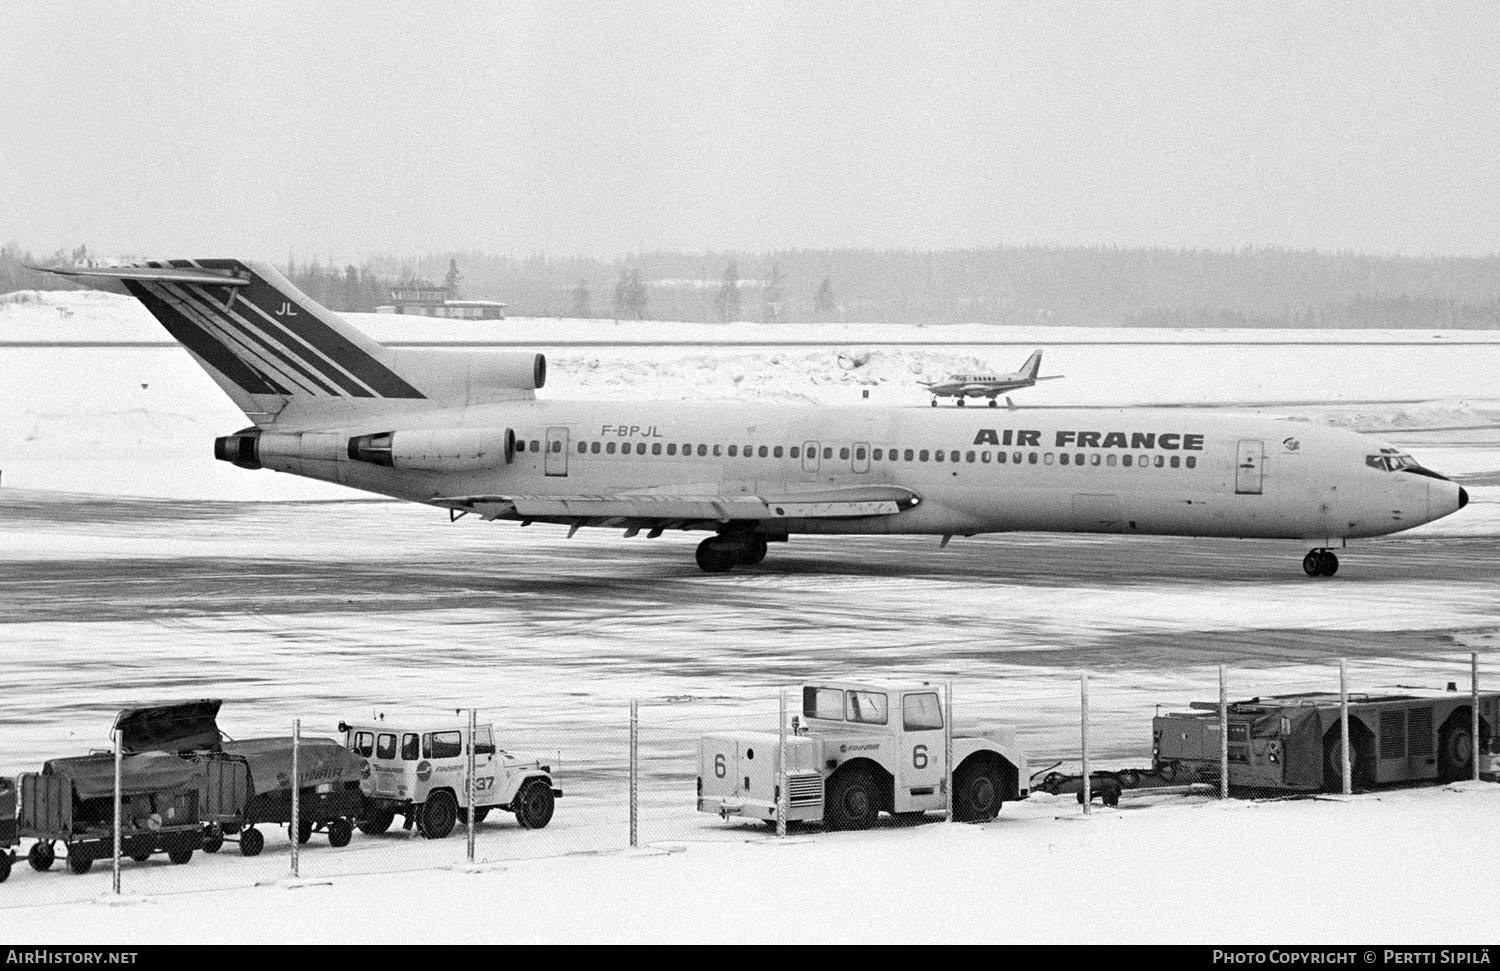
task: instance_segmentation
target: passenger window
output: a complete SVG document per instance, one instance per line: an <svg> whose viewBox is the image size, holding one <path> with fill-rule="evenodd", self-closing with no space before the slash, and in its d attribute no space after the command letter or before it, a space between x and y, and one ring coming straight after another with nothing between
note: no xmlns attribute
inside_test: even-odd
<svg viewBox="0 0 1500 971"><path fill-rule="evenodd" d="M1174 455L1170 459L1170 466L1173 468L1178 468L1180 465L1180 457Z"/></svg>
<svg viewBox="0 0 1500 971"><path fill-rule="evenodd" d="M850 690L846 692L845 716L848 721L872 724L888 724L888 700L886 694L879 692Z"/></svg>
<svg viewBox="0 0 1500 971"><path fill-rule="evenodd" d="M866 457L866 449L863 447L857 447L855 453L855 457L857 460L864 461Z"/></svg>
<svg viewBox="0 0 1500 971"><path fill-rule="evenodd" d="M1022 460L1022 454L1018 451L1012 453L1011 459L1013 464L1021 464Z"/></svg>
<svg viewBox="0 0 1500 971"><path fill-rule="evenodd" d="M608 442L606 446L606 453L611 455L616 453L617 448L616 443L612 442Z"/></svg>
<svg viewBox="0 0 1500 971"><path fill-rule="evenodd" d="M1132 456L1127 454L1121 457L1121 463L1123 467L1131 467L1132 463Z"/></svg>
<svg viewBox="0 0 1500 971"><path fill-rule="evenodd" d="M763 445L758 448L758 455L761 459L767 457L768 453L768 447Z"/></svg>
<svg viewBox="0 0 1500 971"><path fill-rule="evenodd" d="M1117 457L1113 454L1109 454L1106 459L1106 465L1109 467L1115 467L1117 463Z"/></svg>
<svg viewBox="0 0 1500 971"><path fill-rule="evenodd" d="M587 443L580 441L577 448L578 453L583 454L587 453Z"/></svg>
<svg viewBox="0 0 1500 971"><path fill-rule="evenodd" d="M728 449L728 453L729 457L737 457L738 449L738 445L730 445Z"/></svg>
<svg viewBox="0 0 1500 971"><path fill-rule="evenodd" d="M657 456L661 455L662 451L662 447L660 443L652 443L651 450L651 454Z"/></svg>
<svg viewBox="0 0 1500 971"><path fill-rule="evenodd" d="M1186 457L1186 467L1191 469L1196 467L1196 457L1192 456Z"/></svg>
<svg viewBox="0 0 1500 971"><path fill-rule="evenodd" d="M376 749L376 757L380 759L394 759L396 755L396 735L388 733L381 733L378 737Z"/></svg>
<svg viewBox="0 0 1500 971"><path fill-rule="evenodd" d="M404 760L415 760L419 757L418 736L416 733L405 733L402 737L402 743L401 758Z"/></svg>
<svg viewBox="0 0 1500 971"><path fill-rule="evenodd" d="M949 457L951 461L956 463L960 461L960 452L956 450L951 451Z"/></svg>
<svg viewBox="0 0 1500 971"><path fill-rule="evenodd" d="M1100 463L1100 458L1099 454L1095 453L1090 456L1090 465L1094 466L1098 466Z"/></svg>
<svg viewBox="0 0 1500 971"><path fill-rule="evenodd" d="M719 444L715 444L712 449L712 453L714 457L722 457L722 446Z"/></svg>
<svg viewBox="0 0 1500 971"><path fill-rule="evenodd" d="M1043 459L1044 465L1052 465L1054 460L1054 454L1049 452L1044 454Z"/></svg>
<svg viewBox="0 0 1500 971"><path fill-rule="evenodd" d="M674 443L669 443L666 447L666 454L669 456L675 456L677 453L677 445Z"/></svg>
<svg viewBox="0 0 1500 971"><path fill-rule="evenodd" d="M924 730L939 729L943 727L942 715L938 695L933 693L907 694L903 700L903 725L905 730Z"/></svg>
<svg viewBox="0 0 1500 971"><path fill-rule="evenodd" d="M358 732L355 736L353 750L356 754L367 757L372 755L374 744L374 737L373 733L367 732Z"/></svg>
<svg viewBox="0 0 1500 971"><path fill-rule="evenodd" d="M996 460L997 464L1006 464L1007 460L1007 453L1001 451L996 453Z"/></svg>
<svg viewBox="0 0 1500 971"><path fill-rule="evenodd" d="M697 455L700 457L705 457L707 454L707 446L704 444L697 444Z"/></svg>
<svg viewBox="0 0 1500 971"><path fill-rule="evenodd" d="M803 714L808 717L833 720L843 720L843 692L837 689L812 687L804 687Z"/></svg>
<svg viewBox="0 0 1500 971"><path fill-rule="evenodd" d="M983 463L987 464L991 462L991 453L986 450L981 453L981 458Z"/></svg>
<svg viewBox="0 0 1500 971"><path fill-rule="evenodd" d="M904 452L904 460L908 462L913 461L914 453L912 449L906 449ZM923 459L925 462L925 454Z"/></svg>
<svg viewBox="0 0 1500 971"><path fill-rule="evenodd" d="M563 449L563 444L560 440L556 440L550 443L550 453L561 453Z"/></svg>
<svg viewBox="0 0 1500 971"><path fill-rule="evenodd" d="M590 454L599 454L601 450L601 444L596 441L590 444Z"/></svg>
<svg viewBox="0 0 1500 971"><path fill-rule="evenodd" d="M831 459L833 450L832 451L832 447L824 447L823 452L823 459Z"/></svg>
<svg viewBox="0 0 1500 971"><path fill-rule="evenodd" d="M945 461L945 453L941 450L936 450L933 455L934 461L939 462Z"/></svg>
<svg viewBox="0 0 1500 971"><path fill-rule="evenodd" d="M1070 461L1068 453L1060 453L1060 464L1064 465L1068 465Z"/></svg>
<svg viewBox="0 0 1500 971"><path fill-rule="evenodd" d="M682 455L685 457L690 457L692 454L692 444L684 444L682 447Z"/></svg>
<svg viewBox="0 0 1500 971"><path fill-rule="evenodd" d="M847 460L850 458L850 451L848 447L841 447L839 454L840 459Z"/></svg>
<svg viewBox="0 0 1500 971"><path fill-rule="evenodd" d="M966 461L969 463L974 463L976 460L976 453L973 451L968 451L966 454Z"/></svg>
<svg viewBox="0 0 1500 971"><path fill-rule="evenodd" d="M882 460L883 454L883 449L877 449L879 448L873 450L872 458L874 461L878 461Z"/></svg>
<svg viewBox="0 0 1500 971"><path fill-rule="evenodd" d="M779 458L783 457L783 447L779 446L775 446L773 450L773 455L775 458Z"/></svg>
<svg viewBox="0 0 1500 971"><path fill-rule="evenodd" d="M1164 466L1164 457L1160 455L1156 455L1154 459L1154 465L1156 468L1160 468Z"/></svg>
<svg viewBox="0 0 1500 971"><path fill-rule="evenodd" d="M438 759L459 757L462 753L461 733L456 731L433 733L430 758Z"/></svg>
<svg viewBox="0 0 1500 971"><path fill-rule="evenodd" d="M1038 453L1034 452L1030 452L1028 455L1028 464L1037 464L1038 460Z"/></svg>
<svg viewBox="0 0 1500 971"><path fill-rule="evenodd" d="M1075 464L1080 466L1084 465L1085 461L1085 457L1083 453L1077 453L1075 456Z"/></svg>
<svg viewBox="0 0 1500 971"><path fill-rule="evenodd" d="M794 459L799 458L800 454L800 448L796 446L792 446L789 450L790 457Z"/></svg>
<svg viewBox="0 0 1500 971"><path fill-rule="evenodd" d="M921 450L918 454L920 462L924 462L928 461L929 457L929 452L926 450ZM908 455L910 454L908 451Z"/></svg>

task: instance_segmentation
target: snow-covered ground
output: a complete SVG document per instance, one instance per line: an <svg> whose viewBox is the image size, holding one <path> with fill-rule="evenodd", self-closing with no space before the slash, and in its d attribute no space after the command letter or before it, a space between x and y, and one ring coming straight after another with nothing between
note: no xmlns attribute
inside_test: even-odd
<svg viewBox="0 0 1500 971"><path fill-rule="evenodd" d="M182 867L129 864L126 906L92 904L108 877L19 871L0 890L0 926L13 941L410 941L412 926L451 928L460 940L681 941L1476 941L1498 852L1475 835L1496 810L1500 787L1478 785L1291 802L1219 804L1196 796L1133 796L1083 822L1074 803L1037 795L984 826L885 827L864 834L804 834L783 843L687 809L693 735L775 717L770 687L843 665L953 681L969 716L1020 723L1038 760L1069 757L1080 666L1098 671L1092 693L1099 758L1141 764L1151 707L1211 697L1215 662L1260 669L1233 682L1285 690L1329 687L1331 644L1361 655L1360 684L1453 680L1470 648L1491 654L1500 642L1500 609L1490 564L1474 578L1442 562L1439 541L1462 541L1472 559L1500 532L1500 336L1483 333L1190 331L651 324L543 320L472 324L370 315L357 322L387 342L503 341L549 353L548 397L717 398L927 406L916 376L1015 367L1034 346L1047 348L1043 371L1068 377L1013 396L1021 407L1173 402L1248 409L1379 432L1445 473L1464 476L1474 500L1462 513L1411 532L1412 570L1324 588L1299 582L1294 561L1252 576L1197 569L1130 572L1115 538L982 538L954 543L960 566L934 566L916 540L837 540L913 568L702 577L666 543L582 534L564 547L560 531L446 521L419 507L373 502L216 507L214 500L357 498L347 490L213 461L211 439L248 423L134 301L85 291L0 300L0 637L11 696L0 717L0 772L103 743L109 712L146 694L226 696L225 727L240 735L282 731L290 716L330 715L397 697L431 715L445 705L510 703L501 716L517 747L563 752L565 798L553 827L533 833L487 824L477 873L458 867L463 840L368 839L334 852L315 837L302 871L328 885L249 887L287 873L286 842L274 835L256 862L226 853ZM643 851L624 852L624 703L647 696ZM1262 653L1234 654L1228 646L1251 628L1265 632ZM1130 548L1167 563L1171 543L1147 540ZM797 547L793 555L827 557L832 540ZM1024 566L1058 557L1045 583ZM394 909L411 922L354 919ZM87 495L177 499L121 504Z"/></svg>

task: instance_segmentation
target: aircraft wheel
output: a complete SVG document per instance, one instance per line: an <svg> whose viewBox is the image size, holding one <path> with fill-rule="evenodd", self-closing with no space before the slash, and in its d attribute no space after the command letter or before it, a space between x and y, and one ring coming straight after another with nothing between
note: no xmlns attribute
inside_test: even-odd
<svg viewBox="0 0 1500 971"><path fill-rule="evenodd" d="M1302 565L1305 573L1310 577L1316 577L1321 575L1323 567L1322 560L1317 550L1312 550L1307 553L1302 561Z"/></svg>
<svg viewBox="0 0 1500 971"><path fill-rule="evenodd" d="M957 399L956 404L959 407L964 407L966 403L964 399L961 397Z"/></svg>
<svg viewBox="0 0 1500 971"><path fill-rule="evenodd" d="M765 559L768 549L768 543L763 536L754 535L749 538L746 546L741 549L737 558L738 565L747 566L753 566L759 564Z"/></svg>
<svg viewBox="0 0 1500 971"><path fill-rule="evenodd" d="M938 402L935 397L931 402L931 407L935 407L934 408L938 407Z"/></svg>
<svg viewBox="0 0 1500 971"><path fill-rule="evenodd" d="M735 547L724 544L716 536L701 542L696 551L696 561L702 571L709 573L722 573L730 571L737 564L739 553Z"/></svg>
<svg viewBox="0 0 1500 971"><path fill-rule="evenodd" d="M994 408L998 407L998 403L996 399L991 398L988 403L988 407Z"/></svg>
<svg viewBox="0 0 1500 971"><path fill-rule="evenodd" d="M1337 573L1339 566L1339 562L1337 557L1332 551L1323 551L1322 556L1323 561L1321 575L1327 577L1331 577Z"/></svg>

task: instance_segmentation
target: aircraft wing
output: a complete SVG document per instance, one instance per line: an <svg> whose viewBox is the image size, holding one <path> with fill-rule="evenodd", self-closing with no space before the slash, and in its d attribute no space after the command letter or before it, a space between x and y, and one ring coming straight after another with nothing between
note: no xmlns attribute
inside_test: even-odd
<svg viewBox="0 0 1500 971"><path fill-rule="evenodd" d="M609 495L487 495L436 497L428 503L459 512L474 512L489 521L501 517L599 524L593 520L643 524L748 521L818 518L857 518L892 515L917 504L920 500L911 490L893 486L870 486L769 495L685 495L656 492L624 493Z"/></svg>

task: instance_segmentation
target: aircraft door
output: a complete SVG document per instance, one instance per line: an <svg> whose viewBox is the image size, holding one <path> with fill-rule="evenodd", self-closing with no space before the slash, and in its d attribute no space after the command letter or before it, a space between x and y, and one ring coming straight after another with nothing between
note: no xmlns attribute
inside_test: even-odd
<svg viewBox="0 0 1500 971"><path fill-rule="evenodd" d="M1262 495L1264 454L1264 442L1260 440L1243 440L1238 443L1238 456L1236 466L1236 494Z"/></svg>
<svg viewBox="0 0 1500 971"><path fill-rule="evenodd" d="M544 464L545 476L568 476L569 430L565 427L549 427L547 431Z"/></svg>
<svg viewBox="0 0 1500 971"><path fill-rule="evenodd" d="M815 441L806 441L803 447L803 458L802 462L804 471L816 473L819 469L819 456L820 444Z"/></svg>
<svg viewBox="0 0 1500 971"><path fill-rule="evenodd" d="M868 443L862 442L856 442L854 446L853 459L853 471L856 473L868 473L870 466L870 451Z"/></svg>

